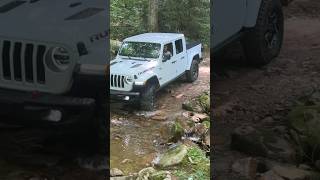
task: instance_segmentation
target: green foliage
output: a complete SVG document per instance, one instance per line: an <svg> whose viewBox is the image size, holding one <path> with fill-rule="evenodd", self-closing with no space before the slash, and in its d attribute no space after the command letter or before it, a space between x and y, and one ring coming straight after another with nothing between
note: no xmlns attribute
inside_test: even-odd
<svg viewBox="0 0 320 180"><path fill-rule="evenodd" d="M111 39L121 40L125 38L126 37L145 32L147 32L147 19L148 4L148 0L111 0L110 3L110 11L111 9L110 15L111 35Z"/></svg>
<svg viewBox="0 0 320 180"><path fill-rule="evenodd" d="M181 0L177 1L167 0L160 1L159 21L159 25L160 31L167 32L180 32L185 34L191 40L196 41L200 41L206 45L209 45L210 21L210 4L209 0Z"/></svg>
<svg viewBox="0 0 320 180"><path fill-rule="evenodd" d="M158 0L158 22L159 32L177 32L184 33L186 37L193 41L200 41L208 47L210 38L210 0L181 0L177 1L167 0ZM111 0L111 35L111 39L121 40L132 35L148 32L149 0Z"/></svg>
<svg viewBox="0 0 320 180"><path fill-rule="evenodd" d="M187 155L183 162L182 163L183 168L182 169L175 172L174 175L178 177L180 179L187 179L194 180L201 179L203 180L210 179L210 161L205 155L205 154L200 148L196 147L190 147L188 150Z"/></svg>

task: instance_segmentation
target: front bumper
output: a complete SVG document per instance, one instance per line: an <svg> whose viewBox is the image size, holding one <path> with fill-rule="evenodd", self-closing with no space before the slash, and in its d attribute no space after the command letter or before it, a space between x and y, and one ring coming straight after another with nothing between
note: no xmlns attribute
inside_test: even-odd
<svg viewBox="0 0 320 180"><path fill-rule="evenodd" d="M104 100L106 104L106 99L101 99L106 97L107 81L106 83L105 73L102 71L93 71L83 68L84 66L80 65L76 70L73 75L73 81L69 91L62 94L58 94L48 93L36 91L25 91L8 89L4 88L0 88L0 103L3 104L30 106L41 106L53 108L55 107L75 109L92 107L96 104L101 102L96 101ZM106 66L102 65L98 67L101 69Z"/></svg>
<svg viewBox="0 0 320 180"><path fill-rule="evenodd" d="M110 99L113 100L128 101L135 100L140 97L140 92L131 92L114 90L110 90Z"/></svg>

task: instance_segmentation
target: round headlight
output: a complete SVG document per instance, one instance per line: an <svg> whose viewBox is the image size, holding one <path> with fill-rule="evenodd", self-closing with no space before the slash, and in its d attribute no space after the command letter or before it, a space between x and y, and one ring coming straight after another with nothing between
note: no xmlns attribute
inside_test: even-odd
<svg viewBox="0 0 320 180"><path fill-rule="evenodd" d="M126 76L125 80L127 84L128 83L129 85L129 83L133 83L133 77L129 76Z"/></svg>
<svg viewBox="0 0 320 180"><path fill-rule="evenodd" d="M51 49L49 53L49 57L47 59L47 63L50 68L55 71L65 71L70 66L71 62L69 53L66 48L60 47L55 47Z"/></svg>

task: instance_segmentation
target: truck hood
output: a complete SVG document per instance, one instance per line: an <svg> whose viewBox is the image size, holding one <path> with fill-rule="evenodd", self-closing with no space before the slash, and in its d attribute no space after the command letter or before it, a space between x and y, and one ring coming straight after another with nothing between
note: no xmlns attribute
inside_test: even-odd
<svg viewBox="0 0 320 180"><path fill-rule="evenodd" d="M157 66L158 62L154 60L152 61L137 60L133 59L132 60L128 59L125 59L119 58L110 62L110 74L129 75L134 75L139 76L151 70Z"/></svg>
<svg viewBox="0 0 320 180"><path fill-rule="evenodd" d="M107 13L106 0L65 0L61 1L57 0L21 0L17 1L7 0L0 1L0 22L5 23L1 26L0 33L0 37L13 38L23 40L43 41L61 43L73 43L82 41L86 44L92 42L92 39L95 40L97 35L108 32Z"/></svg>

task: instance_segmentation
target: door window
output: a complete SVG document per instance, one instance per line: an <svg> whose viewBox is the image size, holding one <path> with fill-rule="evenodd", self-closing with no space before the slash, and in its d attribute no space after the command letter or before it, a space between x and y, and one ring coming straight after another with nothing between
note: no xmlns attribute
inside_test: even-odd
<svg viewBox="0 0 320 180"><path fill-rule="evenodd" d="M173 44L171 43L167 43L169 44L164 45L163 54L164 57L170 57L170 59L173 55Z"/></svg>
<svg viewBox="0 0 320 180"><path fill-rule="evenodd" d="M176 54L181 54L179 53L183 52L183 46L182 39L178 39L180 40L176 40L175 43L176 50Z"/></svg>

